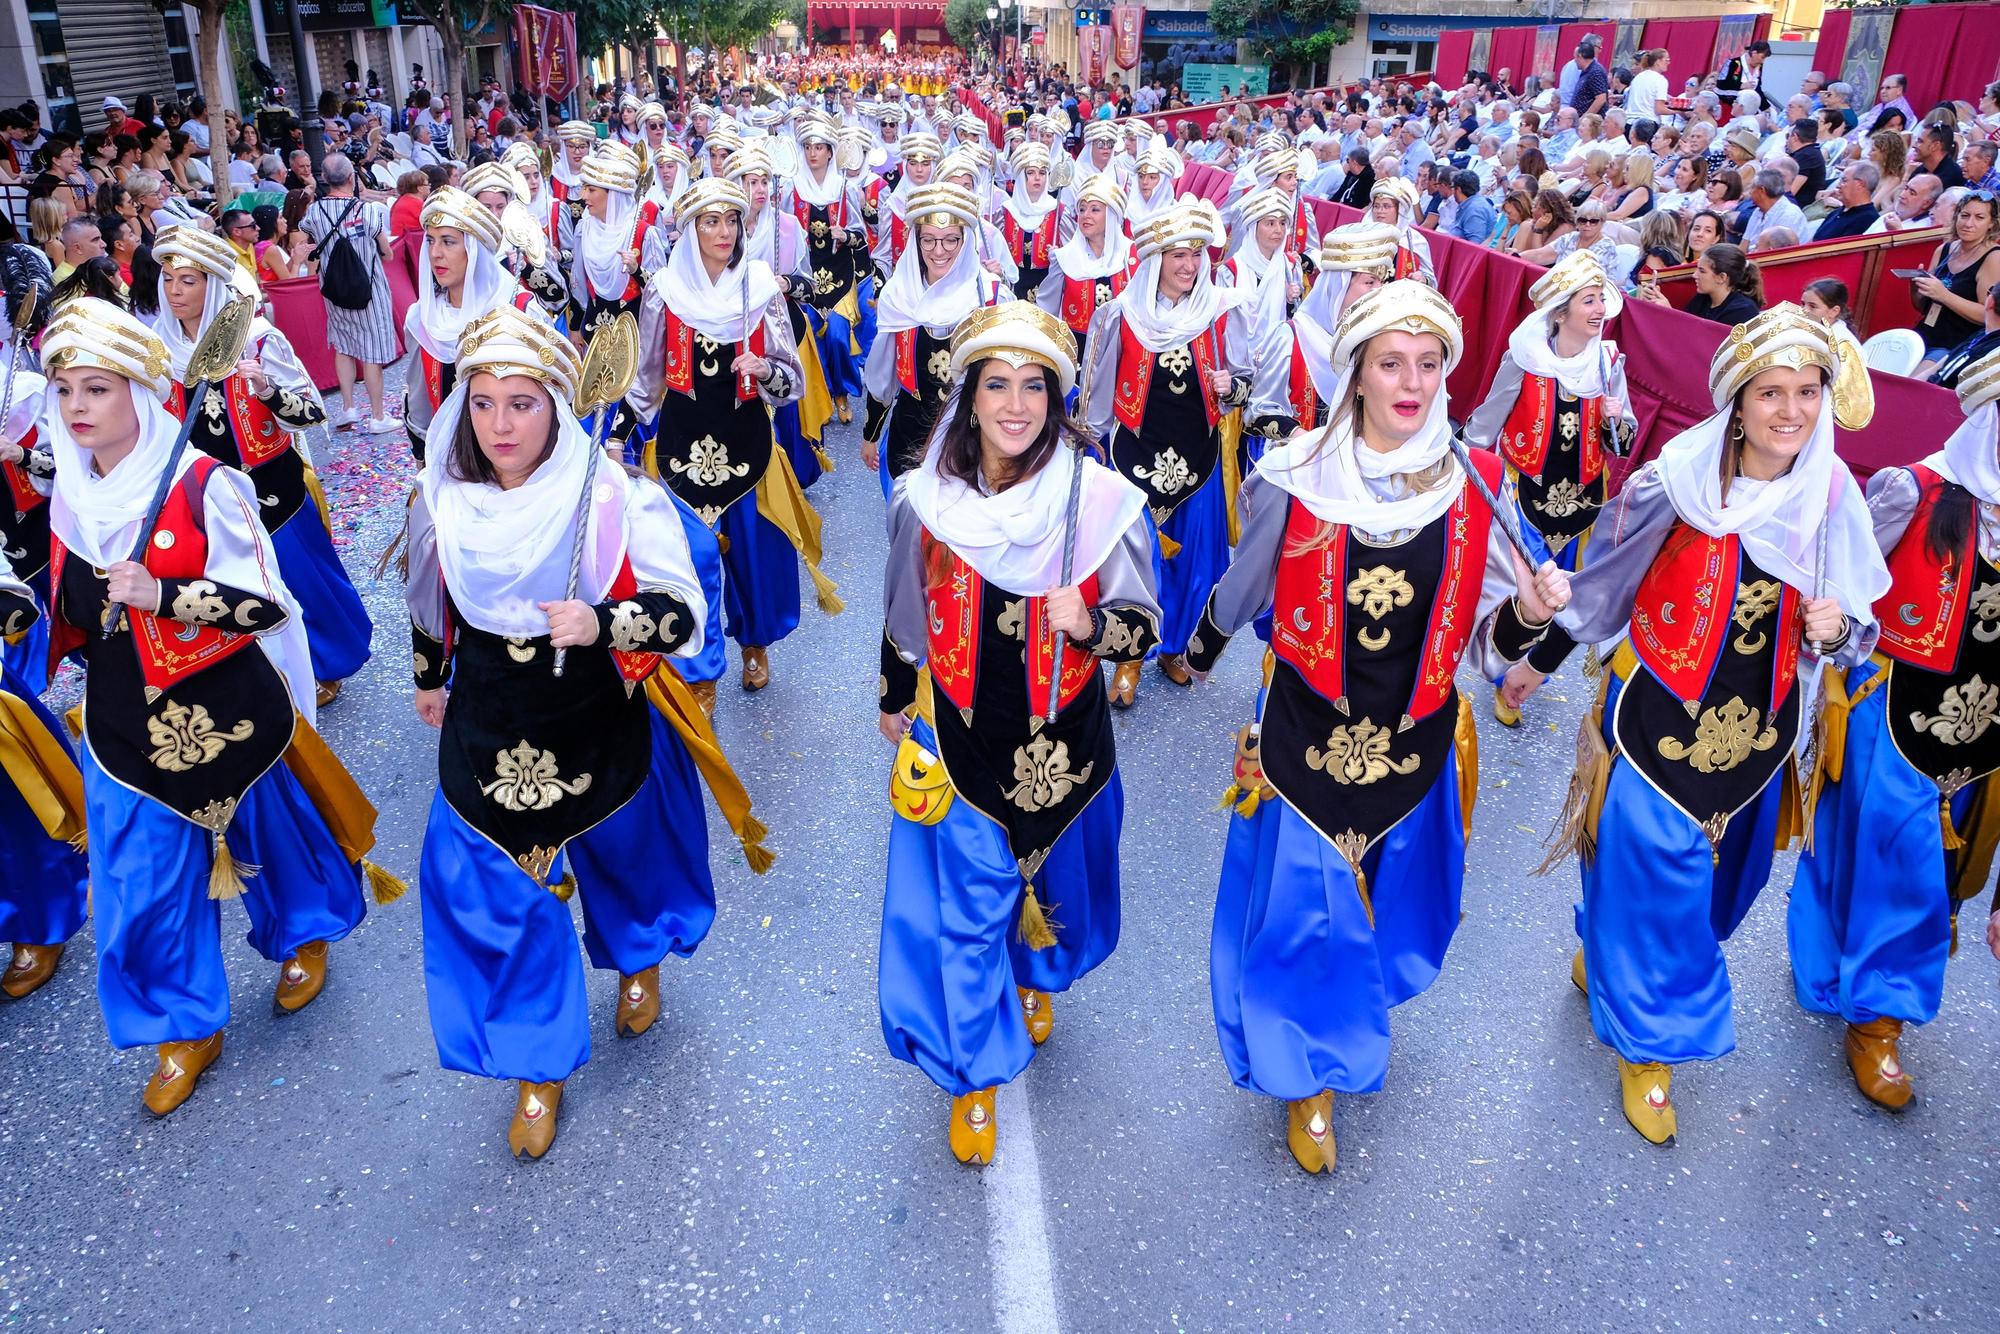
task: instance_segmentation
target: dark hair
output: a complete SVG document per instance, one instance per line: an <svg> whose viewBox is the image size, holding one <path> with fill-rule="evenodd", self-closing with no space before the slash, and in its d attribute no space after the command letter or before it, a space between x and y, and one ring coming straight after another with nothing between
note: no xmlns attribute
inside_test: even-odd
<svg viewBox="0 0 2000 1334"><path fill-rule="evenodd" d="M161 268L150 245L142 245L135 252L131 266L132 280L130 291L130 305L135 314L150 315L157 313Z"/></svg>
<svg viewBox="0 0 2000 1334"><path fill-rule="evenodd" d="M1541 190L1535 199L1536 210L1547 212L1554 224L1560 226L1564 225L1573 226L1575 222L1575 211L1568 198L1562 191L1551 188Z"/></svg>
<svg viewBox="0 0 2000 1334"><path fill-rule="evenodd" d="M1811 118L1800 118L1792 123L1792 130L1800 139L1802 143L1817 143L1819 129L1817 121Z"/></svg>
<svg viewBox="0 0 2000 1334"><path fill-rule="evenodd" d="M1541 176L1550 170L1545 156L1539 147L1533 147L1525 150L1518 155L1517 169L1522 179L1533 183L1538 190Z"/></svg>
<svg viewBox="0 0 2000 1334"><path fill-rule="evenodd" d="M1700 262L1706 263L1719 275L1727 280L1732 293L1748 294L1761 308L1765 300L1761 271L1741 247L1727 242L1717 242L1705 251Z"/></svg>
<svg viewBox="0 0 2000 1334"><path fill-rule="evenodd" d="M1679 267L1687 262L1684 256L1678 255L1669 249L1657 246L1644 251L1635 262L1627 278L1628 283L1636 286L1648 260L1653 260L1665 267Z"/></svg>
<svg viewBox="0 0 2000 1334"><path fill-rule="evenodd" d="M107 251L114 247L119 237L131 224L120 215L114 213L100 216L98 223L100 234Z"/></svg>
<svg viewBox="0 0 2000 1334"><path fill-rule="evenodd" d="M1460 170L1451 176L1451 183L1454 190L1468 199L1480 192L1480 180L1476 173L1469 170Z"/></svg>
<svg viewBox="0 0 2000 1334"><path fill-rule="evenodd" d="M450 445L447 474L456 480L492 484L498 482L498 475L480 447L474 427L470 405L462 407L456 431ZM544 392L549 393L552 401L552 410L549 415L549 437L536 461L537 468L552 455L558 436L558 413L553 410L553 393L544 385Z"/></svg>
<svg viewBox="0 0 2000 1334"><path fill-rule="evenodd" d="M251 220L251 215L247 210L233 207L223 211L218 220L218 229L226 233L232 227L238 225L245 220Z"/></svg>
<svg viewBox="0 0 2000 1334"><path fill-rule="evenodd" d="M1707 185L1722 184L1726 202L1733 202L1741 199L1743 190L1741 176L1734 167L1724 169L1719 173L1711 172L1704 185L1705 189Z"/></svg>
<svg viewBox="0 0 2000 1334"><path fill-rule="evenodd" d="M277 226L282 212L278 205L266 203L259 205L250 212L257 225L260 241L269 241L275 239Z"/></svg>
<svg viewBox="0 0 2000 1334"><path fill-rule="evenodd" d="M435 190L449 184L450 176L450 168L440 163L433 163L419 169L431 180L432 189Z"/></svg>
<svg viewBox="0 0 2000 1334"><path fill-rule="evenodd" d="M130 309L122 287L122 280L117 263L108 256L97 256L78 266L54 289L51 303L57 305L78 297L92 297L105 300L122 309Z"/></svg>
<svg viewBox="0 0 2000 1334"><path fill-rule="evenodd" d="M1801 294L1810 293L1819 298L1822 303L1840 310L1845 317L1851 310L1849 290L1844 282L1831 278L1822 278L1807 284Z"/></svg>
<svg viewBox="0 0 2000 1334"><path fill-rule="evenodd" d="M1728 223L1722 214L1713 210L1706 209L1695 213L1689 222L1688 233L1691 238L1693 224L1705 216L1714 222L1718 238L1717 243L1724 241L1728 234ZM1692 254L1691 248L1689 252L1690 258Z"/></svg>
<svg viewBox="0 0 2000 1334"><path fill-rule="evenodd" d="M985 358L969 368L957 398L956 408L942 432L938 467L941 474L961 480L975 489L980 486L981 443L979 430L972 422L976 395L973 389L991 358ZM1048 463L1056 448L1065 441L1077 448L1091 448L1087 434L1065 415L1059 381L1054 372L1043 367L1048 413L1040 436L1019 459L1019 467L1006 484L1011 486L1032 476Z"/></svg>
<svg viewBox="0 0 2000 1334"><path fill-rule="evenodd" d="M1925 534L1925 548L1933 559L1941 561L1948 571L1953 570L1972 534L1977 515L1977 499L1964 485L1939 478L1939 488L1930 511Z"/></svg>
<svg viewBox="0 0 2000 1334"><path fill-rule="evenodd" d="M1759 39L1748 43L1745 48L1745 54L1755 53L1768 56L1772 49L1770 43L1766 40Z"/></svg>
<svg viewBox="0 0 2000 1334"><path fill-rule="evenodd" d="M1878 133L1885 130L1908 129L1908 118L1899 107L1891 106L1883 110L1878 116L1871 129L1871 133ZM1889 120L1891 116L1895 117L1895 123L1890 125Z"/></svg>

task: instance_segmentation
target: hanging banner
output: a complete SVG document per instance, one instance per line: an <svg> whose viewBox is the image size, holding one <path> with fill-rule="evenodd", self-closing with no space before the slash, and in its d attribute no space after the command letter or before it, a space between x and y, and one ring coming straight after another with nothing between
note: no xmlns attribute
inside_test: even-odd
<svg viewBox="0 0 2000 1334"><path fill-rule="evenodd" d="M1491 63L1492 28L1480 28L1473 31L1471 39L1467 68L1492 74Z"/></svg>
<svg viewBox="0 0 2000 1334"><path fill-rule="evenodd" d="M569 96L577 87L580 79L574 14L521 4L513 10L512 24L515 41L518 82L544 95L560 99Z"/></svg>
<svg viewBox="0 0 2000 1334"><path fill-rule="evenodd" d="M1537 28L1533 51L1531 72L1546 78L1554 78L1557 74L1560 25L1544 25Z"/></svg>
<svg viewBox="0 0 2000 1334"><path fill-rule="evenodd" d="M1896 15L1894 11L1853 13L1840 78L1855 89L1857 106L1865 107L1878 99L1879 83Z"/></svg>
<svg viewBox="0 0 2000 1334"><path fill-rule="evenodd" d="M1018 38L1013 34L1008 34L1002 38L1001 56L1003 63L1012 64L1018 60Z"/></svg>
<svg viewBox="0 0 2000 1334"><path fill-rule="evenodd" d="M1719 74L1727 68L1730 62L1740 56L1753 38L1758 16L1754 15L1726 16L1720 19L1708 71Z"/></svg>
<svg viewBox="0 0 2000 1334"><path fill-rule="evenodd" d="M1138 5L1116 5L1111 8L1112 30L1115 35L1114 59L1118 67L1129 70L1137 68L1140 58L1144 8Z"/></svg>
<svg viewBox="0 0 2000 1334"><path fill-rule="evenodd" d="M1078 41L1078 77L1085 87L1095 87L1100 81L1102 72L1097 66L1096 27L1092 25L1079 28L1077 33Z"/></svg>
<svg viewBox="0 0 2000 1334"><path fill-rule="evenodd" d="M1647 23L1643 21L1622 21L1617 24L1613 57L1610 64L1613 69L1619 67L1636 70L1638 54L1642 48L1642 35Z"/></svg>

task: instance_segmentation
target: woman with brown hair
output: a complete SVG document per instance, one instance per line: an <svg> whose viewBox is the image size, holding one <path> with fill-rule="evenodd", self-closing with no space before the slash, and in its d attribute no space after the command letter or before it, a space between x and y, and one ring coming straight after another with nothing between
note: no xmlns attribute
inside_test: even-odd
<svg viewBox="0 0 2000 1334"><path fill-rule="evenodd" d="M1953 211L1953 236L1933 250L1926 273L1911 282L1920 317L1918 327L1928 353L1944 353L1982 331L1984 324L1983 295L2000 280L2000 207L1992 190L1973 190L1960 197Z"/></svg>
<svg viewBox="0 0 2000 1334"><path fill-rule="evenodd" d="M1898 192L1910 175L1909 144L1903 135L1891 130L1879 130L1869 138L1869 158L1880 169L1881 177L1872 201L1878 210L1885 215L1891 214Z"/></svg>
<svg viewBox="0 0 2000 1334"><path fill-rule="evenodd" d="M1512 248L1516 255L1551 244L1558 238L1574 229L1574 210L1566 195L1558 189L1545 188L1535 195L1534 204L1528 223Z"/></svg>
<svg viewBox="0 0 2000 1334"><path fill-rule="evenodd" d="M1052 1030L1051 998L1109 957L1118 940L1122 790L1100 661L1138 662L1156 642L1160 620L1146 493L1096 460L1094 443L1062 411L1076 377L1075 340L1065 322L1027 301L974 309L953 336L949 354L955 385L922 466L898 479L892 496L881 666L881 733L898 747L890 788L893 807L878 970L882 1030L892 1055L916 1066L953 1097L948 1140L959 1162L985 1166L995 1157L994 1091L1021 1073Z"/></svg>

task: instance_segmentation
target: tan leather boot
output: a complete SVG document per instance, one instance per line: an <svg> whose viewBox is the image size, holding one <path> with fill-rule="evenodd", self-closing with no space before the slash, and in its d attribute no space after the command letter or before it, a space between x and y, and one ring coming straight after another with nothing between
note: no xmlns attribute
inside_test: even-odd
<svg viewBox="0 0 2000 1334"><path fill-rule="evenodd" d="M1677 1131L1676 1115L1671 1100L1671 1067L1660 1063L1630 1063L1619 1057L1618 1063L1621 1085L1623 1111L1627 1119L1642 1136L1654 1144L1666 1144L1674 1141Z"/></svg>
<svg viewBox="0 0 2000 1334"><path fill-rule="evenodd" d="M220 1030L206 1038L196 1041L176 1041L159 1044L158 1064L145 1089L143 1100L148 1111L161 1118L171 1113L186 1101L202 1073L218 1059L223 1046L223 1034Z"/></svg>
<svg viewBox="0 0 2000 1334"><path fill-rule="evenodd" d="M659 964L637 974L621 975L619 1000L614 1026L615 1031L619 1037L636 1037L647 1031L658 1018L660 1011L659 988Z"/></svg>
<svg viewBox="0 0 2000 1334"><path fill-rule="evenodd" d="M329 962L329 943L313 942L301 946L294 957L282 965L274 999L275 1009L282 1014L294 1013L303 1008L320 994L326 984Z"/></svg>
<svg viewBox="0 0 2000 1334"><path fill-rule="evenodd" d="M746 646L742 650L743 669L742 674L742 686L745 691L752 692L761 690L769 684L770 672L767 648Z"/></svg>
<svg viewBox="0 0 2000 1334"><path fill-rule="evenodd" d="M1048 993L1027 988L1016 987L1029 1034L1034 1044L1039 1046L1046 1042L1052 1033L1053 1022L1051 998Z"/></svg>
<svg viewBox="0 0 2000 1334"><path fill-rule="evenodd" d="M1288 1147L1300 1167L1309 1174L1334 1171L1337 1159L1337 1146L1331 1123L1331 1114L1334 1095L1330 1090L1308 1098L1288 1102Z"/></svg>
<svg viewBox="0 0 2000 1334"><path fill-rule="evenodd" d="M1914 1091L1910 1076L1900 1061L1899 1042L1904 1022L1895 1019L1879 1018L1864 1024L1847 1026L1845 1038L1846 1055L1860 1091L1876 1104L1893 1111L1904 1110L1913 1099Z"/></svg>
<svg viewBox="0 0 2000 1334"><path fill-rule="evenodd" d="M950 1147L957 1160L964 1164L983 1167L993 1161L997 1145L997 1129L994 1111L995 1089L990 1088L955 1097L952 1103L948 1130Z"/></svg>
<svg viewBox="0 0 2000 1334"><path fill-rule="evenodd" d="M1573 956L1570 976L1574 986L1587 996L1588 990L1586 968L1583 948L1579 946Z"/></svg>
<svg viewBox="0 0 2000 1334"><path fill-rule="evenodd" d="M557 1131L557 1115L563 1091L563 1081L540 1083L524 1080L519 1083L517 1107L508 1135L509 1150L517 1158L540 1159L553 1144Z"/></svg>
<svg viewBox="0 0 2000 1334"><path fill-rule="evenodd" d="M1141 677L1141 664L1137 662L1125 662L1117 665L1108 694L1110 702L1115 708L1130 708L1134 702Z"/></svg>
<svg viewBox="0 0 2000 1334"><path fill-rule="evenodd" d="M65 944L37 945L14 943L11 962L0 981L0 993L11 999L21 999L38 989L52 976L65 951Z"/></svg>

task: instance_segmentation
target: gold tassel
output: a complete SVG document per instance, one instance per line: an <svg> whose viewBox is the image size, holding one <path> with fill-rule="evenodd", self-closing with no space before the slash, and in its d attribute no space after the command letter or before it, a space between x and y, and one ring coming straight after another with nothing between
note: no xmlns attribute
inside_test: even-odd
<svg viewBox="0 0 2000 1334"><path fill-rule="evenodd" d="M1218 803L1213 809L1217 811L1229 810L1237 804L1245 795L1244 791L1240 784L1232 782L1223 792Z"/></svg>
<svg viewBox="0 0 2000 1334"><path fill-rule="evenodd" d="M378 906L392 903L408 892L408 884L372 861L363 858L361 865L373 902Z"/></svg>
<svg viewBox="0 0 2000 1334"><path fill-rule="evenodd" d="M1057 943L1054 928L1038 899L1033 884L1029 883L1024 886L1019 922L1020 937L1032 951L1051 948Z"/></svg>
<svg viewBox="0 0 2000 1334"><path fill-rule="evenodd" d="M1955 852L1963 850L1966 846L1965 840L1960 836L1954 826L1950 809L1950 801L1946 799L1939 802L1939 815L1944 851Z"/></svg>
<svg viewBox="0 0 2000 1334"><path fill-rule="evenodd" d="M1803 839L1807 850L1811 848L1811 830L1805 816L1805 796L1798 759L1794 756L1787 760L1780 774L1781 789L1779 809L1774 832L1774 851L1787 850L1795 839Z"/></svg>
<svg viewBox="0 0 2000 1334"><path fill-rule="evenodd" d="M1159 531L1157 535L1163 559L1172 559L1176 557L1182 548L1182 544L1167 535L1163 531Z"/></svg>
<svg viewBox="0 0 2000 1334"><path fill-rule="evenodd" d="M1547 841L1548 854L1532 875L1545 875L1573 855L1581 862L1594 860L1597 825L1601 814L1614 756L1602 736L1602 718L1611 673L1606 672L1601 682L1597 700L1581 721L1576 738L1576 760L1562 806Z"/></svg>
<svg viewBox="0 0 2000 1334"><path fill-rule="evenodd" d="M845 608L844 600L839 597L837 584L815 564L806 566L814 584L817 603L821 611L828 615L840 614Z"/></svg>
<svg viewBox="0 0 2000 1334"><path fill-rule="evenodd" d="M214 854L210 876L208 897L212 900L225 900L239 898L247 891L245 880L256 876L262 868L252 863L240 863L233 857L222 833L214 835Z"/></svg>
<svg viewBox="0 0 2000 1334"><path fill-rule="evenodd" d="M642 453L642 469L646 475L656 481L660 480L657 456L657 435L646 441Z"/></svg>
<svg viewBox="0 0 2000 1334"><path fill-rule="evenodd" d="M1349 864L1366 917L1371 930L1375 927L1375 917L1372 905L1372 897L1366 873L1358 859L1350 859Z"/></svg>
<svg viewBox="0 0 2000 1334"><path fill-rule="evenodd" d="M87 855L89 846L87 831L77 833L68 842L70 847L80 855Z"/></svg>
<svg viewBox="0 0 2000 1334"><path fill-rule="evenodd" d="M774 854L762 844L769 831L760 820L746 813L738 833L739 842L749 868L756 874L762 875L768 871L774 862Z"/></svg>
<svg viewBox="0 0 2000 1334"><path fill-rule="evenodd" d="M829 474L835 471L835 464L833 459L818 442L814 441L810 446L823 473Z"/></svg>
<svg viewBox="0 0 2000 1334"><path fill-rule="evenodd" d="M573 873L566 869L560 881L553 885L547 886L548 891L553 894L562 902L566 904L572 900L577 890L577 882Z"/></svg>
<svg viewBox="0 0 2000 1334"><path fill-rule="evenodd" d="M1593 643L1587 646L1583 666L1583 673L1587 679L1595 680L1601 677L1604 667L1603 658L1597 645Z"/></svg>

